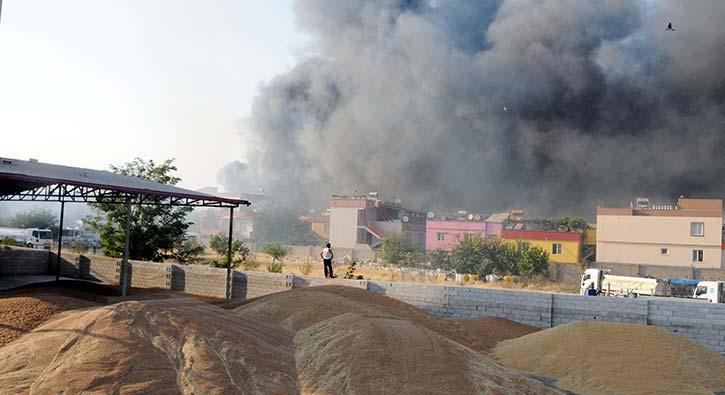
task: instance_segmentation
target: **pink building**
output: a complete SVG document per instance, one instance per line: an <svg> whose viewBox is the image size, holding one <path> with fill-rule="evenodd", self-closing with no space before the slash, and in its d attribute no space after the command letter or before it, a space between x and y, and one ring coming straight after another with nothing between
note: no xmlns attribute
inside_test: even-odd
<svg viewBox="0 0 725 395"><path fill-rule="evenodd" d="M483 238L490 236L501 237L502 223L509 218L509 213L496 213L479 220L468 220L461 218L455 218L451 219L441 218L428 219L426 222L426 251L430 251L438 249L442 249L446 251L451 251L456 244L467 235L479 234Z"/></svg>

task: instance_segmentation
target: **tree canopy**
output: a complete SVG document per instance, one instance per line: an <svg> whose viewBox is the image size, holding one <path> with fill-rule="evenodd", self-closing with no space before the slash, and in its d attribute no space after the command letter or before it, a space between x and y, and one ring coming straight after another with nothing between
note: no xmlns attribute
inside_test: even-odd
<svg viewBox="0 0 725 395"><path fill-rule="evenodd" d="M532 245L526 241L519 241L515 243L506 242L497 238L483 239L479 235L475 234L460 241L452 250L450 258L452 268L460 273L469 273L484 276L488 274L510 274L530 277L540 274L548 275L548 252L537 246Z"/></svg>
<svg viewBox="0 0 725 395"><path fill-rule="evenodd" d="M423 260L423 255L419 248L418 244L404 235L400 234L392 234L382 239L382 247L381 258L386 264L409 267L415 266Z"/></svg>
<svg viewBox="0 0 725 395"><path fill-rule="evenodd" d="M21 228L25 229L28 228L51 229L56 236L58 233L58 217L48 209L42 208L40 209L33 209L15 214L15 215L1 223L4 226L15 228Z"/></svg>
<svg viewBox="0 0 725 395"><path fill-rule="evenodd" d="M172 254L173 249L184 240L186 231L191 224L185 220L187 215L193 209L189 207L178 207L159 205L131 205L131 231L129 249L130 259L160 261ZM98 213L88 221L100 235L102 247L105 255L113 257L122 257L124 250L126 204L94 203L90 205ZM181 179L172 174L177 170L172 158L157 165L153 160L146 161L137 157L133 161L120 166L110 165L110 170L115 173L144 179L170 185L177 185Z"/></svg>

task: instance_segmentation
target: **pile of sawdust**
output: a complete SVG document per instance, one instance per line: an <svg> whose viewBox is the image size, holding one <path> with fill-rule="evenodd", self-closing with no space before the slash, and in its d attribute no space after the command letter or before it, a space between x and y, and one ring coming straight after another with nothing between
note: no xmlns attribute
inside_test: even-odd
<svg viewBox="0 0 725 395"><path fill-rule="evenodd" d="M107 393L297 393L297 381L293 351L293 340L290 333L276 326L232 316L226 311L198 300L175 298L173 299L126 302L97 308L63 313L53 320L0 349L0 393L34 392L45 393L53 392L76 393L86 392Z"/></svg>
<svg viewBox="0 0 725 395"><path fill-rule="evenodd" d="M598 322L574 322L515 339L504 341L494 349L494 354L502 363L511 368L558 380L557 384L560 388L581 393L711 393L725 391L725 357L688 341L682 337L657 327L640 325Z"/></svg>
<svg viewBox="0 0 725 395"><path fill-rule="evenodd" d="M45 292L31 295L8 295L0 296L0 347L16 339L47 321L56 314L63 311L95 306L97 303L74 297Z"/></svg>

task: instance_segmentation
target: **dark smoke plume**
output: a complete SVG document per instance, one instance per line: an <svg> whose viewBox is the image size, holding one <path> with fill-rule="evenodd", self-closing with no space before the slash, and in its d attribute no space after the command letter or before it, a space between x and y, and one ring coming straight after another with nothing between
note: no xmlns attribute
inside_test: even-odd
<svg viewBox="0 0 725 395"><path fill-rule="evenodd" d="M724 196L725 190L725 2L718 1L552 0L511 1L395 0L298 0L295 9L298 27L314 37L317 53L263 87L254 102L248 143L250 168L272 194L286 196L304 204L323 204L330 192L379 191L387 198L399 197L419 208L456 207L493 210L520 206L544 213L592 213L598 201L621 204L636 196ZM665 32L669 20L678 30Z"/></svg>

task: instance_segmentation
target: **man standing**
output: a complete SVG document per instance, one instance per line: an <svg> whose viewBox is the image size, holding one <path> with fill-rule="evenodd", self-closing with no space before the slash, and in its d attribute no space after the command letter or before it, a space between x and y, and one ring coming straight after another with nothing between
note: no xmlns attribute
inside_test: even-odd
<svg viewBox="0 0 725 395"><path fill-rule="evenodd" d="M321 251L320 255L323 260L324 269L324 273L326 278L334 278L332 266L332 262L334 255L331 248L331 244L327 243L325 248Z"/></svg>

